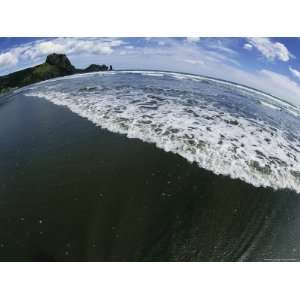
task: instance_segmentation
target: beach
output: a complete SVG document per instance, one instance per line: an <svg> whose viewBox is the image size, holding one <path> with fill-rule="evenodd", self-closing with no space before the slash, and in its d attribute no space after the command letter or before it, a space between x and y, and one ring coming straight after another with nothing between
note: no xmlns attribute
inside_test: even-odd
<svg viewBox="0 0 300 300"><path fill-rule="evenodd" d="M57 106L45 100L19 94L0 106L0 261L279 261L300 261L300 195L289 189L275 191L271 188L257 188L238 179L233 180L228 176L217 175L198 166L175 154L159 149L154 145L104 130L62 106Z"/></svg>

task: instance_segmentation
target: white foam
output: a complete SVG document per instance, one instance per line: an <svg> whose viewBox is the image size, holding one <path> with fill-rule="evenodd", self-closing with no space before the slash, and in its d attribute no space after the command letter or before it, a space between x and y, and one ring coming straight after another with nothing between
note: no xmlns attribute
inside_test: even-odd
<svg viewBox="0 0 300 300"><path fill-rule="evenodd" d="M300 109L291 104L271 95L255 89L242 85L237 84L232 82L225 81L220 79L213 78L199 75L188 74L172 72L159 71L155 71L156 76L171 76L177 79L182 80L186 80L203 81L203 80L216 83L234 88L238 88L240 91L242 90L246 92L250 92L252 94L256 94L261 97L266 98L278 104L289 111L291 110L294 115L296 110L297 111L296 115L299 116L300 112ZM134 70L132 71L117 71L124 73L134 73L144 75L148 75L155 72L151 71L144 71Z"/></svg>
<svg viewBox="0 0 300 300"><path fill-rule="evenodd" d="M268 107L276 110L280 110L281 108L277 106L276 106L264 101L260 101L261 104Z"/></svg>
<svg viewBox="0 0 300 300"><path fill-rule="evenodd" d="M267 123L257 119L243 118L224 111L204 99L198 99L196 104L188 107L185 100L179 97L163 95L155 92L147 92L138 88L110 89L96 93L92 92L80 93L76 84L72 86L67 82L60 81L56 84L47 84L34 87L27 91L26 95L33 96L46 99L58 105L66 106L75 113L110 131L124 134L131 138L137 138L146 142L153 143L166 151L175 153L200 166L217 174L227 175L233 178L238 178L256 186L271 187L275 189L282 188L291 188L300 194L300 165L300 144L299 140L294 141L287 138L287 133L283 130L275 129ZM192 80L191 75L175 74L177 80L184 78ZM273 109L278 107L261 100L262 105ZM154 72L143 72L137 71L145 77L152 76ZM171 73L156 72L162 75ZM101 85L101 77L97 83ZM109 75L121 74L117 72ZM254 93L256 98L258 93ZM246 91L250 93L250 89Z"/></svg>

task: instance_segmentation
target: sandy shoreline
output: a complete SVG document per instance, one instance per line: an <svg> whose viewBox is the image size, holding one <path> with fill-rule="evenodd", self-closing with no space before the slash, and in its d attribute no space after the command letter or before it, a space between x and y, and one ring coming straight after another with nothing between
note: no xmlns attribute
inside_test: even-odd
<svg viewBox="0 0 300 300"><path fill-rule="evenodd" d="M300 196L291 191L256 188L241 181L215 175L192 164L177 155L158 149L153 145L103 130L72 113L66 108L56 106L44 100L27 97L15 95L15 100L0 106L0 136L1 140L0 155L0 225L0 260L116 261L201 261L272 260L300 260Z"/></svg>

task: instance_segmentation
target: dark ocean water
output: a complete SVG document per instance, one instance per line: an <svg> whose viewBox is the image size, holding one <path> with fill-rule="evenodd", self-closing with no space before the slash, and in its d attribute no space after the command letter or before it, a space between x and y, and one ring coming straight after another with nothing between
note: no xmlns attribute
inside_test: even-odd
<svg viewBox="0 0 300 300"><path fill-rule="evenodd" d="M248 260L252 261L287 260L300 260L300 195L290 190L274 190L270 188L258 188L239 180L235 180L205 170L175 154L166 152L142 141L104 130L68 110L41 99L16 95L13 100L0 106L0 260L5 261L158 261L225 261Z"/></svg>

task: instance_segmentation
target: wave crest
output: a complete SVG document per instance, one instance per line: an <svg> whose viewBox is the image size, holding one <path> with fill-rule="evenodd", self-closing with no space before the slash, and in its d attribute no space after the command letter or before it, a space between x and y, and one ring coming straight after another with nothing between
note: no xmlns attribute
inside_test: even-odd
<svg viewBox="0 0 300 300"><path fill-rule="evenodd" d="M156 144L159 148L178 154L191 162L195 162L201 167L212 171L217 174L227 175L233 178L238 178L254 185L275 188L291 188L300 194L300 145L299 134L300 123L296 109L284 103L280 104L278 99L272 101L271 97L239 86L201 77L172 73L136 72L116 72L102 76L94 74L48 82L31 87L24 94L46 99L55 104L66 106L75 113L110 131L124 134L131 138L137 138L143 141Z"/></svg>

